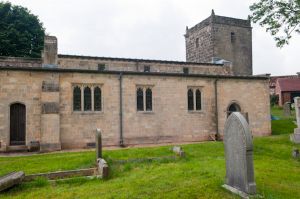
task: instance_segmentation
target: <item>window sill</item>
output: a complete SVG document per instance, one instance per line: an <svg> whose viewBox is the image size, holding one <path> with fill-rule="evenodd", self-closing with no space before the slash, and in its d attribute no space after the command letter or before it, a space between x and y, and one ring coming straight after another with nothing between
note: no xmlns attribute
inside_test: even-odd
<svg viewBox="0 0 300 199"><path fill-rule="evenodd" d="M152 111L137 111L138 114L154 114L154 112Z"/></svg>
<svg viewBox="0 0 300 199"><path fill-rule="evenodd" d="M89 115L91 115L104 114L104 112L102 111L72 111L72 114Z"/></svg>
<svg viewBox="0 0 300 199"><path fill-rule="evenodd" d="M204 114L204 111L202 110L188 110L188 113L195 114Z"/></svg>

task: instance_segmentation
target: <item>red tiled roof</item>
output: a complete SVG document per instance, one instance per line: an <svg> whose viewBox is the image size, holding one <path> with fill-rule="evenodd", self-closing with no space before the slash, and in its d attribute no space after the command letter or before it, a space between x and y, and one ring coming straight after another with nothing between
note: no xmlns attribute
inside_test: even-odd
<svg viewBox="0 0 300 199"><path fill-rule="evenodd" d="M300 78L279 78L277 79L279 87L281 91L300 91Z"/></svg>

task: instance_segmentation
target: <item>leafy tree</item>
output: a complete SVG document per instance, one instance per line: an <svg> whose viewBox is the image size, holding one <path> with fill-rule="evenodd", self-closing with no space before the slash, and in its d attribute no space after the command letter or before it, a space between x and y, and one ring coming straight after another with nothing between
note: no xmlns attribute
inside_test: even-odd
<svg viewBox="0 0 300 199"><path fill-rule="evenodd" d="M38 17L30 13L29 9L19 6L14 6L7 2L0 2L0 56L32 57L35 58L41 57L41 51L43 48L44 39L45 31L42 24L39 20Z"/></svg>
<svg viewBox="0 0 300 199"><path fill-rule="evenodd" d="M271 33L275 40L278 47L282 47L287 44L289 44L289 40L291 39L293 31L294 32L300 33L300 0L259 0L261 1L250 6L250 10L254 13L250 16L254 23L260 22L259 23L262 27L266 26L266 31Z"/></svg>

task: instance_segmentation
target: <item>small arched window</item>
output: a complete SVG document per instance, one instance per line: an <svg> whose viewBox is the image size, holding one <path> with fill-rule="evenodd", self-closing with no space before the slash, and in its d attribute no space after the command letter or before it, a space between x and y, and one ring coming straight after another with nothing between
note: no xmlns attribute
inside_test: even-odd
<svg viewBox="0 0 300 199"><path fill-rule="evenodd" d="M197 89L196 92L196 110L201 110L201 93L199 89Z"/></svg>
<svg viewBox="0 0 300 199"><path fill-rule="evenodd" d="M231 103L227 109L227 117L233 112L241 112L241 108L239 104L236 103L232 103L232 105Z"/></svg>
<svg viewBox="0 0 300 199"><path fill-rule="evenodd" d="M194 102L193 97L194 99L193 90L191 89L189 89L187 93L188 101L188 110L194 110Z"/></svg>
<svg viewBox="0 0 300 199"><path fill-rule="evenodd" d="M94 111L101 111L102 109L102 102L101 98L102 92L101 94L101 89L97 86L96 88L95 86L94 93Z"/></svg>
<svg viewBox="0 0 300 199"><path fill-rule="evenodd" d="M147 90L146 88L146 111L152 111L152 91L149 87Z"/></svg>
<svg viewBox="0 0 300 199"><path fill-rule="evenodd" d="M137 91L137 110L139 111L143 111L144 109L143 94L143 90L142 88L138 88Z"/></svg>
<svg viewBox="0 0 300 199"><path fill-rule="evenodd" d="M93 110L90 108L92 108L91 103L92 105L91 100L92 102L91 97L91 89L89 87L85 87L84 90L84 111L89 111Z"/></svg>
<svg viewBox="0 0 300 199"><path fill-rule="evenodd" d="M73 91L73 110L76 111L81 111L81 88L77 86L76 86Z"/></svg>

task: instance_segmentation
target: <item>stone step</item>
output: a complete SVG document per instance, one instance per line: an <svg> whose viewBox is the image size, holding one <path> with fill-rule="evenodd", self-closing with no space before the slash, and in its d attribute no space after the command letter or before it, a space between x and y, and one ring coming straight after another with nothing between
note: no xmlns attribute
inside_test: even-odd
<svg viewBox="0 0 300 199"><path fill-rule="evenodd" d="M17 145L13 146L8 146L7 148L7 152L27 152L28 151L28 147L25 145Z"/></svg>

